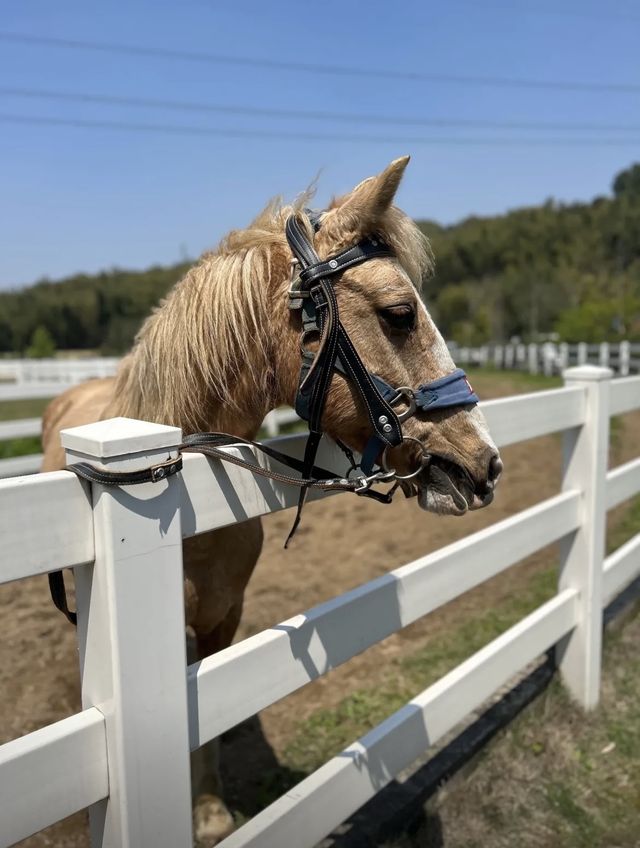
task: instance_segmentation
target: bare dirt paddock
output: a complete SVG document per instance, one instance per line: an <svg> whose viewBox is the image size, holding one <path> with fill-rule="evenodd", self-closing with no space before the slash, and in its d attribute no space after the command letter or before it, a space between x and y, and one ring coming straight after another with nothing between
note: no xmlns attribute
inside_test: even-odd
<svg viewBox="0 0 640 848"><path fill-rule="evenodd" d="M554 588L548 577L556 551L546 550L486 583L263 712L260 718L227 735L223 751L223 765L230 802L240 820L256 812L285 788L387 714L445 670L509 624L511 611L519 617ZM391 507L344 495L308 505L299 533L288 551L281 549L293 516L288 512L267 517L265 548L247 595L245 611L238 638L244 638L305 609L557 493L560 479L560 438L551 436L507 448L503 453L506 471L491 508L463 518L440 518L422 513L414 501L397 500ZM72 714L79 709L79 688L74 630L52 606L44 576L0 587L0 743ZM81 813L20 844L34 848L51 845L78 848L88 845L85 816ZM640 414L629 415L613 428L613 465L639 454ZM540 388L519 375L474 375L474 384L485 399ZM612 526L625 519L622 508L612 516Z"/></svg>

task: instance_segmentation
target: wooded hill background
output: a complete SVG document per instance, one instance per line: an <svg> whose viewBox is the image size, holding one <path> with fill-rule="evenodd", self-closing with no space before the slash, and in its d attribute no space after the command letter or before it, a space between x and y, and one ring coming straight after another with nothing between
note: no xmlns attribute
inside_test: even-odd
<svg viewBox="0 0 640 848"><path fill-rule="evenodd" d="M447 228L429 220L418 223L431 240L436 259L436 275L425 283L425 300L445 336L462 344L501 342L516 336L525 341L538 341L555 332L562 341L640 340L640 163L614 177L611 196L598 197L589 203L561 204L551 199L539 207L523 208L495 217L471 217ZM28 350L50 352L48 348L99 350L106 354L118 354L128 349L142 320L173 284L186 272L189 262L169 267L153 267L143 271L112 270L93 275L80 274L55 282L44 280L19 290L0 293L0 351L22 353Z"/></svg>

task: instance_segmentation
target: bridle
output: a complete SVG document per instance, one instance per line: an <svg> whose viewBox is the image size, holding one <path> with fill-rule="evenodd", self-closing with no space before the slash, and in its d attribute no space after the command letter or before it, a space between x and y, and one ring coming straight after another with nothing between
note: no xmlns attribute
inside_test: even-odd
<svg viewBox="0 0 640 848"><path fill-rule="evenodd" d="M408 496L413 489L410 483L430 462L431 456L419 440L403 434L402 424L416 414L449 407L473 405L479 401L462 369L413 389L406 386L395 387L366 368L341 321L334 286L343 271L372 259L394 256L393 252L376 233L324 260L320 260L308 235L304 215L315 233L320 229L322 214L306 210L288 217L285 227L286 238L293 254L292 277L288 294L290 310L300 312L302 325L301 348L302 363L295 403L296 413L308 423L309 431L302 462L272 447L224 433L197 433L186 436L177 457L135 472L105 471L85 462L68 465L68 469L85 480L106 485L123 486L163 480L182 470L182 452L196 452L247 469L253 473L300 489L296 518L285 544L285 548L297 529L308 490L348 491L389 504L400 486ZM372 431L359 463L348 445L336 441L351 465L341 477L316 465L315 460L323 433L322 419L332 378L336 372L345 377L356 390L367 412ZM404 442L417 443L422 452L416 468L401 476L389 463L389 451ZM243 446L258 451L299 473L299 477L261 466L255 461L229 452L227 448ZM77 615L68 608L62 571L49 573L51 594L55 605L75 624ZM374 484L395 482L388 492L374 490ZM314 352L306 346L313 336L318 343ZM407 406L402 412L396 409L402 400Z"/></svg>
<svg viewBox="0 0 640 848"><path fill-rule="evenodd" d="M394 256L393 252L378 234L371 235L325 260L320 260L307 233L302 215L298 213L288 217L285 227L287 240L294 256L289 294L289 308L301 313L302 330L301 347L302 365L295 402L296 413L310 426L302 473L304 478L310 475L323 433L322 419L331 380L335 372L341 373L357 391L367 412L372 431L359 463L355 463L352 452L338 441L351 463L350 471L358 481L357 494L370 494L373 483L395 480L397 484L402 484L417 476L430 461L431 456L420 441L402 433L402 423L418 413L455 406L474 405L479 401L462 369L413 389L406 386L394 387L365 367L341 321L333 281L347 269L372 259ZM407 440L418 444L422 452L416 468L408 474L400 475L388 465L388 452ZM322 214L306 210L304 214L315 233L321 228ZM295 521L289 539L297 527L307 489L302 487ZM319 342L314 353L305 346L312 337ZM395 407L404 400L408 407L400 413ZM373 471L379 457L381 469Z"/></svg>

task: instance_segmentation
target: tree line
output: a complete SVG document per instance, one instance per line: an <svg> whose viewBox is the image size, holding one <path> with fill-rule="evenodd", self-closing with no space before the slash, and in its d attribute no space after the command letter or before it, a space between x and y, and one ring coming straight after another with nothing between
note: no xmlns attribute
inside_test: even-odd
<svg viewBox="0 0 640 848"><path fill-rule="evenodd" d="M436 274L425 283L425 299L444 335L463 344L479 344L518 337L524 341L536 341L554 334L563 341L615 341L626 338L640 340L640 163L616 175L611 194L586 203L561 204L551 199L541 206L519 209L496 217L471 217L447 228L429 220L418 223L431 240L436 259ZM98 350L108 355L127 351L143 318L189 267L188 262L169 267L153 267L143 271L113 270L94 275L78 274L56 282L42 280L24 289L0 293L0 351L37 354L54 348Z"/></svg>

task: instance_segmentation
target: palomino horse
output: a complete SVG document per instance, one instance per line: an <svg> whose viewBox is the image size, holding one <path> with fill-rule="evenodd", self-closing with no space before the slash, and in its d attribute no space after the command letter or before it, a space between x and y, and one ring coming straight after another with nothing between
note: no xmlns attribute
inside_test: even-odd
<svg viewBox="0 0 640 848"><path fill-rule="evenodd" d="M422 281L431 269L430 248L414 223L392 203L408 159L394 160L382 173L363 182L345 196L334 201L318 220L311 222L301 202L291 208L272 202L247 229L230 233L215 252L205 254L144 323L115 378L94 380L70 389L50 404L43 419L44 471L64 468L59 430L119 415L179 426L185 434L212 429L254 439L267 412L283 404L292 405L297 394L300 365L301 316L289 305L293 255L285 234L285 221L295 213L318 257L323 260L369 237L383 240L390 252L348 268L333 279L342 324L366 368L393 386L413 386L450 375L455 365L420 296ZM412 480L420 508L444 514L459 514L489 504L502 465L479 408L472 404L420 412L402 424L406 441L391 450L390 458L399 473L411 469L421 451L434 460ZM229 645L239 623L245 589L262 547L261 521L253 520L184 541L185 602L186 622L194 633L200 659ZM222 802L214 752L200 749L193 762L194 832L197 845L213 845L232 830L233 822ZM364 400L344 374L335 372L328 386L322 424L329 436L362 453L373 432ZM311 349L319 350L317 335Z"/></svg>

